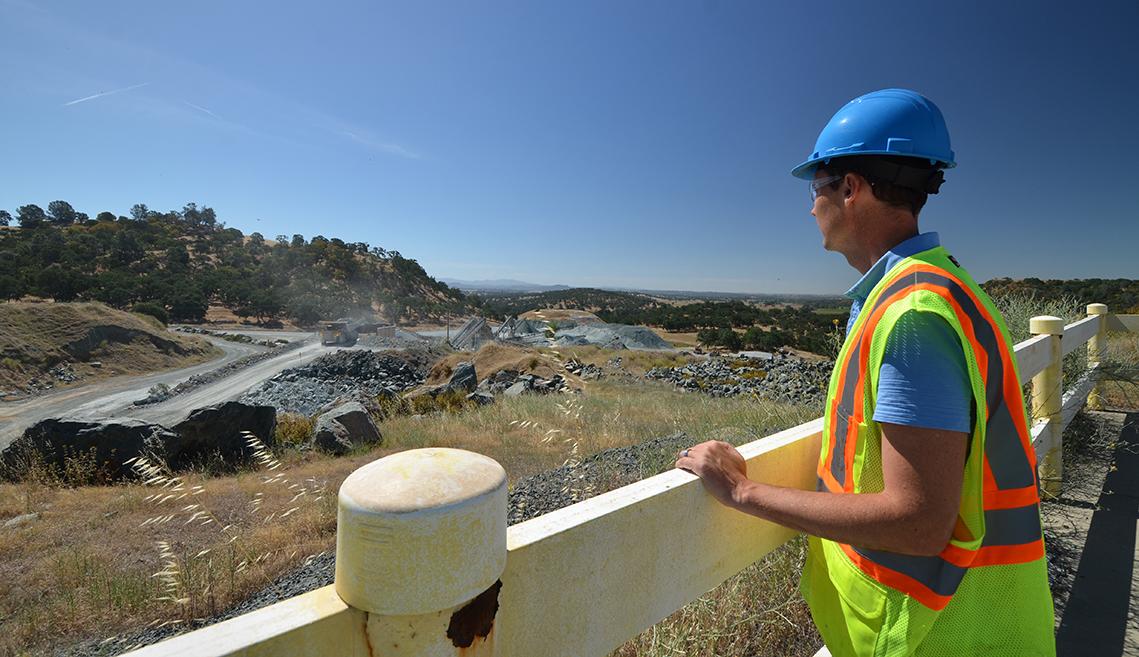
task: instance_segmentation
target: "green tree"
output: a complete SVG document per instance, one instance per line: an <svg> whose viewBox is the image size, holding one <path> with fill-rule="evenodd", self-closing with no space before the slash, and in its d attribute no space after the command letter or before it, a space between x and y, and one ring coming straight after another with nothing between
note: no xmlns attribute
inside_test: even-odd
<svg viewBox="0 0 1139 657"><path fill-rule="evenodd" d="M287 305L287 313L298 325L307 326L314 324L321 319L321 313L319 308L319 304L313 297L303 296L292 299Z"/></svg>
<svg viewBox="0 0 1139 657"><path fill-rule="evenodd" d="M13 219L7 210L0 210L0 226L8 227Z"/></svg>
<svg viewBox="0 0 1139 657"><path fill-rule="evenodd" d="M57 200L49 203L47 213L48 217L52 224L59 226L64 226L74 224L77 218L77 213L70 203L62 200Z"/></svg>
<svg viewBox="0 0 1139 657"><path fill-rule="evenodd" d="M65 302L74 300L88 288L88 280L80 274L66 268L59 264L54 264L40 271L37 277L36 293L41 296L51 298L57 301Z"/></svg>
<svg viewBox="0 0 1139 657"><path fill-rule="evenodd" d="M20 206L17 210L17 217L22 228L34 228L42 226L46 223L47 218L43 209L36 205L32 204Z"/></svg>
<svg viewBox="0 0 1139 657"><path fill-rule="evenodd" d="M201 289L195 285L183 280L178 283L170 292L166 304L169 308L170 318L176 321L202 321L208 308L208 299Z"/></svg>
<svg viewBox="0 0 1139 657"><path fill-rule="evenodd" d="M742 342L738 333L729 327L724 327L718 330L717 339L717 343L729 350L736 351L742 348Z"/></svg>
<svg viewBox="0 0 1139 657"><path fill-rule="evenodd" d="M0 275L0 298L5 300L20 299L27 291L26 286L22 280L17 276L5 273Z"/></svg>

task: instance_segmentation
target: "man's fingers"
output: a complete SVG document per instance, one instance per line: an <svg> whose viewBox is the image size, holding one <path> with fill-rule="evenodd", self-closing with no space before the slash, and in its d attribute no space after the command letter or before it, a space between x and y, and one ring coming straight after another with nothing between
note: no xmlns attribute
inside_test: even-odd
<svg viewBox="0 0 1139 657"><path fill-rule="evenodd" d="M675 467L689 472L696 475L694 468L696 461L691 455L687 456L682 456L676 460Z"/></svg>

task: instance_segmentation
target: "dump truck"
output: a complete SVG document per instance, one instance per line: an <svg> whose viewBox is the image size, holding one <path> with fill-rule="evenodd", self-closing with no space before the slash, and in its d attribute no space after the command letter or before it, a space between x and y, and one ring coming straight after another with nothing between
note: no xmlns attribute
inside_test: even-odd
<svg viewBox="0 0 1139 657"><path fill-rule="evenodd" d="M357 336L356 331L351 328L348 320L337 320L321 322L321 341L323 345L330 346L340 345L343 346L350 346L356 343Z"/></svg>

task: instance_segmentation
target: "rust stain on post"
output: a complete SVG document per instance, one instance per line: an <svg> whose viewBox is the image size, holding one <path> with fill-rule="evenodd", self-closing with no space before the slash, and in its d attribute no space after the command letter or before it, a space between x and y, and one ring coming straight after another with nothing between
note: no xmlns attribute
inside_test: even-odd
<svg viewBox="0 0 1139 657"><path fill-rule="evenodd" d="M363 626L362 628L363 636L369 657L375 657L370 635L368 631L368 621L370 614L366 612L361 614L363 619Z"/></svg>
<svg viewBox="0 0 1139 657"><path fill-rule="evenodd" d="M469 647L473 644L476 637L487 638L492 630L495 617L499 607L498 595L503 583L499 580L490 587L452 615L447 631L447 636L456 647L465 648Z"/></svg>

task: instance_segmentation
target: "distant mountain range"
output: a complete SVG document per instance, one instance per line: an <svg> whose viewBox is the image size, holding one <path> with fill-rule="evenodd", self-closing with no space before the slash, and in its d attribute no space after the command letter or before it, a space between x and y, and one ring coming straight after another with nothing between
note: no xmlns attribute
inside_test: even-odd
<svg viewBox="0 0 1139 657"><path fill-rule="evenodd" d="M602 286L592 287L536 284L515 279L467 280L447 278L438 278L441 282L465 292L473 292L496 295L553 292L569 290L597 290L610 292L640 294L663 298L692 300L693 299L710 300L714 299L774 302L808 299L834 299L837 295L753 293L742 293L688 290L667 290Z"/></svg>
<svg viewBox="0 0 1139 657"><path fill-rule="evenodd" d="M555 291L571 289L568 285L545 285L532 283L511 279L466 280L446 278L440 278L439 280L453 288L457 288L463 291L483 291L500 293L505 292L536 292Z"/></svg>

